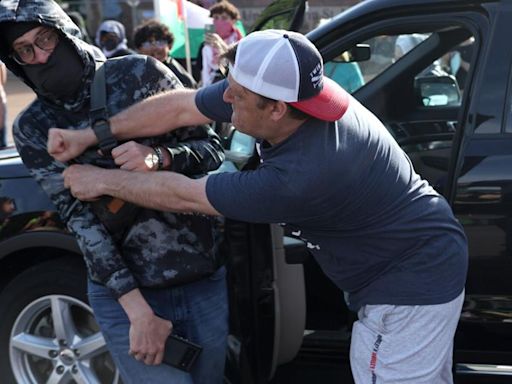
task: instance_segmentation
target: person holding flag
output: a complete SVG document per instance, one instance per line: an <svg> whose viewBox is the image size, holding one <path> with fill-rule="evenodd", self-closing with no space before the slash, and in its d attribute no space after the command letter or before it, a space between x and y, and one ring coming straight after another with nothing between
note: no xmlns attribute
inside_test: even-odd
<svg viewBox="0 0 512 384"><path fill-rule="evenodd" d="M201 66L201 86L207 86L224 76L219 74L219 68L220 58L227 49L228 46L238 41L243 37L241 31L234 25L241 16L238 10L234 5L224 0L210 7L210 16L212 16L215 33L205 37L205 43L201 50L201 59L197 61Z"/></svg>

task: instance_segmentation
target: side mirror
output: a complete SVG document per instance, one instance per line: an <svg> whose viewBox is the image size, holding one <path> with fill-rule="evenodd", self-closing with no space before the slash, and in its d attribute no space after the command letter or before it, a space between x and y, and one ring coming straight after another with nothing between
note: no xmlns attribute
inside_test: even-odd
<svg viewBox="0 0 512 384"><path fill-rule="evenodd" d="M442 76L431 76L417 77L414 83L415 93L418 98L420 105L427 107L444 106L460 106L462 98L460 89L456 80L453 76L447 75Z"/></svg>

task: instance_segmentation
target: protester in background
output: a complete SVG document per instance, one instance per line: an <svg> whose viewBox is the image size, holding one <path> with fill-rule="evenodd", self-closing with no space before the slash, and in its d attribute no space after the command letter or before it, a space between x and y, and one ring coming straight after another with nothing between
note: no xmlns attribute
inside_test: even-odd
<svg viewBox="0 0 512 384"><path fill-rule="evenodd" d="M91 97L91 86L101 63L104 76L105 113L97 126L99 136L109 131L104 118L117 113L136 102L171 89L183 87L169 69L151 57L132 55L106 61L100 50L81 40L78 28L55 2L50 0L1 0L0 5L0 58L13 73L36 92L38 98L18 116L13 128L15 144L26 167L48 195L68 229L76 238L87 266L89 302L124 383L222 383L228 329L227 294L224 269L218 251L220 238L218 220L207 216L171 214L157 210L143 209L118 200L105 199L83 204L74 199L64 187L62 173L69 164L57 161L48 155L46 144L49 128L63 125L68 130L79 130L88 126L92 117L91 102L102 98ZM173 169L193 177L199 177L218 167L224 158L219 139L208 125L187 126L171 134L137 141L125 142L111 151L101 149L115 158L101 155L96 147L75 160L78 164L100 164L104 167L156 172L165 169ZM201 345L203 349L190 374L161 363L165 340L171 332ZM141 156L125 155L133 147ZM65 340L69 348L78 341ZM128 206L128 214L119 216L116 212L124 212Z"/></svg>
<svg viewBox="0 0 512 384"><path fill-rule="evenodd" d="M123 56L136 53L134 51L128 48L125 31L125 27L119 22L115 20L105 20L99 27L97 31L95 41L98 47L100 47L107 58Z"/></svg>
<svg viewBox="0 0 512 384"><path fill-rule="evenodd" d="M6 93L4 88L6 83L7 77L6 68L4 64L0 60L0 148L6 146L7 142L7 100Z"/></svg>
<svg viewBox="0 0 512 384"><path fill-rule="evenodd" d="M238 41L242 38L242 33L234 25L240 17L239 11L234 5L225 0L213 5L210 9L210 17L212 17L215 30L215 34L205 37L205 43L201 50L201 60L197 61L201 63L201 86L203 87L211 84L217 80L223 77L219 72L219 68L220 58L228 46Z"/></svg>
<svg viewBox="0 0 512 384"><path fill-rule="evenodd" d="M185 70L181 64L170 56L170 51L173 45L174 37L166 25L155 20L149 20L136 28L134 34L134 44L138 52L145 55L151 56L158 60L171 69L185 87L190 88L196 88L197 84L191 75Z"/></svg>

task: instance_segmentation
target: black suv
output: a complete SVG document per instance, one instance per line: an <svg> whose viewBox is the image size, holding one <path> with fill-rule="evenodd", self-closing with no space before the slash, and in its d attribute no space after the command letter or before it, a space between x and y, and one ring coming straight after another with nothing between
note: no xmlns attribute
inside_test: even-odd
<svg viewBox="0 0 512 384"><path fill-rule="evenodd" d="M512 30L512 8L508 0L421 0L365 0L307 35L321 51L332 78L351 90L352 94L381 119L410 158L418 172L446 197L464 227L469 240L470 261L465 303L455 342L454 367L457 382L512 382L512 151L512 49L506 40ZM3 382L12 381L13 371L20 382L69 381L110 383L119 379L86 303L84 266L73 238L66 232L45 195L31 179L12 148L0 154L0 370ZM257 225L228 221L226 225L226 252L230 274L231 329L226 377L231 382L240 383L289 382L318 382L317 375L290 378L297 366L307 366L312 373L320 368L324 371L348 361L351 324L354 318L344 305L343 294L328 281L301 243L283 235L282 229L274 225ZM304 0L284 0L285 6L272 8L278 17L270 22L262 20L261 25L290 28L290 15L296 27L303 14ZM235 133L229 145L227 169L239 167L250 153L242 135Z"/></svg>

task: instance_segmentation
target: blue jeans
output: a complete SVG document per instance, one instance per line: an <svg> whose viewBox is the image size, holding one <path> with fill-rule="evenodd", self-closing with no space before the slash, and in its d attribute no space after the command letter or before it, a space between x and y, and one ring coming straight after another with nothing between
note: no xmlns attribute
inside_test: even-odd
<svg viewBox="0 0 512 384"><path fill-rule="evenodd" d="M222 267L211 276L202 280L182 286L156 289L152 288L141 288L142 294L158 316L173 321L173 333L201 345L203 349L190 374L164 364L150 366L138 361L128 354L129 348L129 319L120 304L111 295L106 287L89 280L88 287L89 301L107 344L109 350L120 372L125 384L134 383L211 384L222 383L224 370L228 330L228 305L225 267Z"/></svg>

